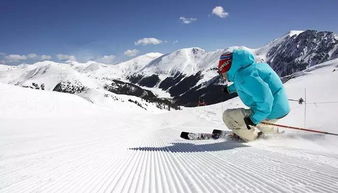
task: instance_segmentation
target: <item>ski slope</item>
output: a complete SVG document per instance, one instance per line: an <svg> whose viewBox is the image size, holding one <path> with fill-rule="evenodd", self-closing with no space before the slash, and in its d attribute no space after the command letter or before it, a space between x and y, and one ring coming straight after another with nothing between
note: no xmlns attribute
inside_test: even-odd
<svg viewBox="0 0 338 193"><path fill-rule="evenodd" d="M103 105L104 101L98 105L75 95L39 90L27 89L0 83L0 193L31 192L117 192L171 193L246 192L338 192L338 137L288 130L282 134L274 136L267 136L254 142L240 143L225 139L205 141L187 141L179 138L180 131L210 132L214 129L228 129L222 124L221 116L224 109L244 106L237 98L216 105L194 108L186 108L181 111L146 111L126 106L122 103ZM338 82L338 61L331 61L319 67L307 70L304 74L286 83L289 98L303 98L305 87L308 100L305 127L338 133L338 104L334 102L338 97L336 86ZM292 112L278 123L304 127L304 106L291 101Z"/></svg>

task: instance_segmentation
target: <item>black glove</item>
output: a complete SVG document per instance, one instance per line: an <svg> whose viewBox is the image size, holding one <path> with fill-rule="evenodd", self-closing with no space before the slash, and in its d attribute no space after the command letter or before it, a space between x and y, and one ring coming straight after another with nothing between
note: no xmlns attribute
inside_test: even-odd
<svg viewBox="0 0 338 193"><path fill-rule="evenodd" d="M223 89L224 94L229 95L231 93L229 93L227 85L225 85Z"/></svg>
<svg viewBox="0 0 338 193"><path fill-rule="evenodd" d="M249 127L251 126L256 126L256 123L255 125L249 117L244 117L244 121L246 125L248 130L252 129Z"/></svg>

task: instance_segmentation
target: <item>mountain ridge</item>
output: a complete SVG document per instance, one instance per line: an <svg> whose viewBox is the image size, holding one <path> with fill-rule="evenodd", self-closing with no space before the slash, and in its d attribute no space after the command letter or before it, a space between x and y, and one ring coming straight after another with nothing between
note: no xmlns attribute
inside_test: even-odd
<svg viewBox="0 0 338 193"><path fill-rule="evenodd" d="M38 62L31 65L24 64L13 67L1 65L0 70L0 81L6 83L37 89L43 87L47 90L60 90L60 83L79 85L89 89L100 90L107 88L112 92L115 90L108 86L113 84L115 80L123 82L128 86L122 88L126 88L135 89L137 84L148 93L147 87L152 90L156 89L161 90L170 94L171 98L168 103L174 103L177 105L192 106L196 106L199 100L204 100L208 104L212 104L226 100L234 96L225 96L223 92L223 83L216 72L215 68L219 57L223 52L235 49L247 49L253 52L256 56L256 61L269 63L274 70L282 77L292 77L291 75L316 65L333 59L338 58L338 44L337 35L332 32L309 30L303 31L293 30L273 40L262 47L254 49L243 46L235 46L208 52L199 47L183 48L167 54L157 53L147 53L115 65L109 65L92 61L81 63L73 61L66 63L59 63L51 61ZM131 90L128 91L124 89L125 94L136 93ZM121 91L116 90L117 94L121 94ZM83 92L85 90L73 88ZM160 98L165 96L156 95ZM59 85L58 89L54 88Z"/></svg>

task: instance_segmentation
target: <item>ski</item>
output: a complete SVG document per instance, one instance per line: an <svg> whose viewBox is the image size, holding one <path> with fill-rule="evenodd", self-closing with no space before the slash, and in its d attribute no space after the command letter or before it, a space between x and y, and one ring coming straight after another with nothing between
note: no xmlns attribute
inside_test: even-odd
<svg viewBox="0 0 338 193"><path fill-rule="evenodd" d="M232 131L220 130L214 129L212 133L214 139L224 138L228 136L228 135L232 133Z"/></svg>
<svg viewBox="0 0 338 193"><path fill-rule="evenodd" d="M227 131L214 129L212 133L203 133L185 132L186 131L181 132L181 133L180 137L187 140L204 140L217 139L226 137L229 132L231 131Z"/></svg>
<svg viewBox="0 0 338 193"><path fill-rule="evenodd" d="M185 131L181 132L181 133L180 137L187 140L207 140L212 139L212 134L210 133L201 133L187 132L183 132Z"/></svg>

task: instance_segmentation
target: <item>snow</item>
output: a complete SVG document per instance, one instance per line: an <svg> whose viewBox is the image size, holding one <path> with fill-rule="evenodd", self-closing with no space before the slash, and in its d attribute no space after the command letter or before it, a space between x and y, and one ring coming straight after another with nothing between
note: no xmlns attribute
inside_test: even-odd
<svg viewBox="0 0 338 193"><path fill-rule="evenodd" d="M288 33L290 37L294 36L295 35L300 35L298 34L305 32L301 30L290 30L292 31L288 31L290 32Z"/></svg>
<svg viewBox="0 0 338 193"><path fill-rule="evenodd" d="M169 92L165 91L161 89L156 88L158 87L152 88L151 88L144 86L139 86L142 88L150 91L155 95L161 98L172 98Z"/></svg>
<svg viewBox="0 0 338 193"><path fill-rule="evenodd" d="M0 65L0 82L24 86L31 86L33 83L40 84L44 83L47 90L51 90L61 81L76 81L80 82L85 86L91 88L102 88L107 79L115 79L126 80L127 76L137 72L146 66L153 60L163 55L160 53L149 53L115 65L109 65L92 61L90 61L83 63L72 61L65 63L60 63L49 61L38 62L30 65L21 65L14 67L4 65Z"/></svg>
<svg viewBox="0 0 338 193"><path fill-rule="evenodd" d="M328 55L331 59L333 54L337 49L338 51L338 45L335 45L335 46L332 50L328 52ZM338 42L338 36L336 35L335 34L335 38Z"/></svg>
<svg viewBox="0 0 338 193"><path fill-rule="evenodd" d="M11 69L15 67L12 66L4 65L5 64L0 64L0 71L6 71Z"/></svg>
<svg viewBox="0 0 338 193"><path fill-rule="evenodd" d="M113 95L104 98L100 90L91 89L85 94L90 100L80 96L55 92L23 88L0 82L0 192L159 192L186 192L191 193L204 192L336 192L338 175L338 141L336 136L323 135L306 132L283 129L285 133L274 136L267 136L254 142L240 143L225 139L205 141L186 141L179 138L180 131L210 132L214 129L226 129L221 119L222 113L225 109L245 106L237 98L221 103L209 106L193 108L185 108L180 111L144 111L134 105L118 100L110 100L111 97L121 97L128 101L127 96ZM290 80L285 85L289 98L296 99L303 97L306 88L306 121L305 126L309 128L338 133L338 122L336 116L338 112L338 91L335 87L338 83L338 60L333 60L307 70L300 76ZM304 127L304 106L290 100L292 112L277 123ZM74 72L70 70L70 76L76 76ZM42 68L48 64L41 64ZM18 67L19 70L27 67Z"/></svg>
<svg viewBox="0 0 338 193"><path fill-rule="evenodd" d="M184 48L163 56L155 60L148 65L143 69L142 68L142 73L147 74L145 75L160 74L174 74L178 72L189 75L193 74L197 72L201 69L203 64L202 65L199 61L204 58L206 51L200 48Z"/></svg>
<svg viewBox="0 0 338 193"><path fill-rule="evenodd" d="M127 76L131 75L138 72L155 59L163 55L163 54L153 52L155 53L150 53L143 55L137 57L121 63L114 65L108 65L104 67L106 68L98 68L94 71L90 73L93 74L93 72L96 77L103 77L116 78L125 80Z"/></svg>

